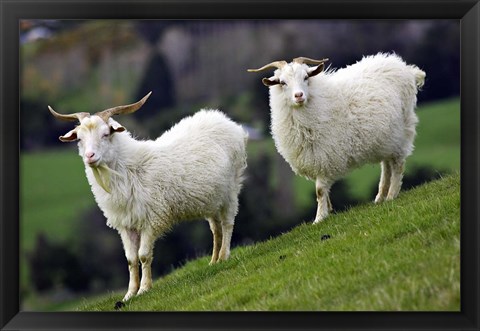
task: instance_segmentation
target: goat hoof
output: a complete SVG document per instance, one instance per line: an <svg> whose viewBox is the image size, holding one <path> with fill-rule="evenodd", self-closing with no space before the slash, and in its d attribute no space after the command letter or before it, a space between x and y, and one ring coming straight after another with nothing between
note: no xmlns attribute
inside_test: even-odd
<svg viewBox="0 0 480 331"><path fill-rule="evenodd" d="M125 302L131 299L137 292L138 291L129 291L124 297L122 301L123 302Z"/></svg>
<svg viewBox="0 0 480 331"><path fill-rule="evenodd" d="M328 214L327 214L320 216L316 217L314 221L313 220L313 224L318 224L323 222L328 216Z"/></svg>
<svg viewBox="0 0 480 331"><path fill-rule="evenodd" d="M377 195L374 201L375 205L376 204L382 203L385 199L383 196Z"/></svg>
<svg viewBox="0 0 480 331"><path fill-rule="evenodd" d="M147 292L151 289L151 284L150 286L146 286L142 288L141 287L136 295L138 296L143 294Z"/></svg>
<svg viewBox="0 0 480 331"><path fill-rule="evenodd" d="M117 302L116 302L115 306L115 310L118 310L124 307L125 305L123 302L119 301Z"/></svg>

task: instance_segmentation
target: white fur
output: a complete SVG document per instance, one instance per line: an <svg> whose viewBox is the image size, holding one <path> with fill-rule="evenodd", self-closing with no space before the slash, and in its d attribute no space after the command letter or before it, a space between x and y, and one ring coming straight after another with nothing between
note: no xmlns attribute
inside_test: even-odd
<svg viewBox="0 0 480 331"><path fill-rule="evenodd" d="M154 241L179 221L204 218L208 220L214 237L214 245L211 263L227 259L230 251L230 243L234 222L238 209L238 195L241 189L243 172L246 167L246 154L245 147L247 135L241 126L232 121L219 111L213 110L202 110L192 116L185 118L156 140L139 141L135 139L126 131L108 134L112 128L124 128L110 117L108 125L99 117L94 115L83 119L78 127L74 129L79 139L79 153L86 165L86 174L97 203L107 219L107 224L118 230L123 242L126 256L129 264L130 276L129 288L124 301L136 294L141 294L151 287L151 266ZM95 168L106 179L101 186L92 172ZM87 154L95 153L93 159L98 159L93 166L89 165ZM142 262L142 278L139 285L138 263Z"/></svg>
<svg viewBox="0 0 480 331"><path fill-rule="evenodd" d="M318 206L315 224L325 218L331 208L328 193L332 184L351 170L367 163L382 162L382 175L376 202L395 198L400 189L404 163L407 156L412 153L418 119L415 112L417 89L423 85L425 73L413 65L408 65L397 55L380 53L376 55L365 57L355 64L336 71L328 70L304 80L312 69L306 65L293 62L276 71L270 81L278 80L286 84L270 86L271 130L278 151L290 165L294 172L316 182ZM301 99L302 103L297 103L296 99Z"/></svg>

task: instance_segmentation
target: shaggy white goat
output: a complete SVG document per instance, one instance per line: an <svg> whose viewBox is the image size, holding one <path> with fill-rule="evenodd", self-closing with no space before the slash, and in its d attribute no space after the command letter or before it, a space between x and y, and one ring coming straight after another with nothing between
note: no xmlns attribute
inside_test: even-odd
<svg viewBox="0 0 480 331"><path fill-rule="evenodd" d="M118 123L110 116L134 112L140 108L152 92L135 104L111 108L95 114L83 113L60 115L49 106L50 112L59 119L81 122L78 126L59 139L64 142L78 141L79 153L85 164L86 174L96 201L107 219L107 224L119 231L122 240L129 268L130 278L127 292L123 299L125 301L150 289L152 284L151 269L154 241L179 221L203 218L208 220L213 236L213 252L210 264L229 258L230 244L236 214L238 210L238 197L242 184L242 175L246 165L246 146L247 135L241 126L228 119L222 112L215 110L201 110L192 116L185 118L155 140L137 141ZM142 277L139 283L139 261L141 262Z"/></svg>
<svg viewBox="0 0 480 331"><path fill-rule="evenodd" d="M351 170L367 163L381 162L381 177L375 202L394 199L400 191L405 161L412 152L418 119L415 113L417 91L424 83L425 73L414 65L408 65L397 55L380 53L376 55L364 57L361 61L336 71L331 70L323 71L325 63L328 59L316 60L300 57L289 63L285 61L276 61L257 69L249 69L250 73L276 68L273 77L262 79L263 85L270 86L271 130L278 151L290 165L294 172L315 182L318 207L314 223L318 223L326 217L332 208L329 197L329 191L332 184Z"/></svg>

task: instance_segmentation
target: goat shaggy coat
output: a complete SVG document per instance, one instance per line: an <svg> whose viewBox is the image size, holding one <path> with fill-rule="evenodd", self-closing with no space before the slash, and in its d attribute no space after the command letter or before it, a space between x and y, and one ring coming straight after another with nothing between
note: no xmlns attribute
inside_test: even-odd
<svg viewBox="0 0 480 331"><path fill-rule="evenodd" d="M243 170L247 167L245 150L246 134L242 128L217 111L200 111L194 115L184 119L154 141L139 141L132 138L129 132L125 131L112 136L110 152L112 153L111 161L106 164L114 171L111 176L110 185L111 193L107 193L97 182L91 167L86 167L86 174L97 202L108 220L107 224L115 229L126 228L137 230L151 229L154 235L159 235L169 230L176 220L189 220L201 218L210 218L229 211L228 218L233 218L237 212L237 197L241 188Z"/></svg>
<svg viewBox="0 0 480 331"><path fill-rule="evenodd" d="M61 137L61 141L79 141L79 153L85 163L86 175L97 203L107 219L107 224L117 230L121 237L129 267L130 279L124 301L149 290L152 285L151 267L154 243L157 238L169 230L176 223L184 220L207 219L213 235L213 249L211 263L228 259L230 252L230 244L235 218L238 211L238 196L241 189L243 172L246 167L246 150L247 134L240 125L236 124L218 110L203 110L181 121L155 140L140 141L133 138L119 123L112 119L112 115L130 113L139 109L148 98L149 94L137 103L108 109L91 116L88 112L65 115L59 114L49 107L51 113L59 119L72 121L79 120L81 124ZM139 278L139 262L142 270L141 282Z"/></svg>
<svg viewBox="0 0 480 331"><path fill-rule="evenodd" d="M229 120L222 112L209 110L201 111L181 121L154 141L139 141L132 138L128 132L123 132L112 135L107 165L111 172L110 194L98 183L92 168L86 166L86 174L96 200L108 221L108 225L118 230L122 239L130 271L129 290L122 301L127 301L135 294L140 295L151 288L151 268L154 241L181 220L208 219L213 236L213 249L211 263L228 259L230 252L230 244L235 218L238 211L238 197L242 184L242 175L246 165L246 146L247 135L242 127ZM142 279L139 285L138 260L142 263Z"/></svg>
<svg viewBox="0 0 480 331"><path fill-rule="evenodd" d="M280 64L273 77L263 82L270 87L271 130L277 150L289 164L294 172L316 182L318 207L315 223L325 218L331 208L328 193L332 184L350 171L367 163L382 162L382 173L376 202L394 198L400 189L405 158L412 153L418 119L414 111L417 91L424 83L425 73L413 65L408 65L396 54L381 54L365 57L357 63L337 71L329 70L309 77L312 68L305 64L296 62Z"/></svg>

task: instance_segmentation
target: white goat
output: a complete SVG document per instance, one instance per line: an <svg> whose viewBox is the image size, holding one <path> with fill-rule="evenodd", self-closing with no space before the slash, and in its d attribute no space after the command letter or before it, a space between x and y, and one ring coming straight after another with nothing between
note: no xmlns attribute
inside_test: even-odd
<svg viewBox="0 0 480 331"><path fill-rule="evenodd" d="M96 201L106 217L108 225L118 230L122 240L129 268L130 278L127 292L123 299L125 301L150 289L152 284L151 269L154 241L179 221L203 218L208 220L213 236L213 251L210 264L227 259L230 253L230 245L234 222L238 209L238 197L242 184L242 175L246 165L246 146L247 135L241 126L228 119L224 114L216 110L202 110L182 120L154 141L137 141L119 123L112 119L113 115L131 113L139 109L149 96L151 92L137 103L108 109L93 115L82 113L63 115L57 113L49 106L50 112L58 119L81 122L78 126L58 139L64 142L78 141L79 153L85 164L86 174ZM141 262L142 277L139 283L139 261Z"/></svg>
<svg viewBox="0 0 480 331"><path fill-rule="evenodd" d="M329 191L332 184L351 170L367 163L381 162L381 177L375 202L394 199L400 191L405 161L412 152L418 119L415 113L417 91L424 83L425 73L414 65L408 65L397 55L380 53L376 55L365 57L357 63L335 71L331 70L323 71L324 63L329 59L315 60L302 57L296 58L291 62L276 61L257 69L249 69L248 72L257 72L269 69L276 69L273 76L262 80L265 85L270 87L271 131L278 151L290 165L294 172L315 182L318 206L314 223L322 222L332 208L329 197Z"/></svg>

